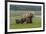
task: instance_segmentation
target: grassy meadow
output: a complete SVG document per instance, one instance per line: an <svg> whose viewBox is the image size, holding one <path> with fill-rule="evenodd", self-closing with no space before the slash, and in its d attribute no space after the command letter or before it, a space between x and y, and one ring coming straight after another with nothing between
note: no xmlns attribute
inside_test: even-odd
<svg viewBox="0 0 46 34"><path fill-rule="evenodd" d="M27 24L26 23L20 24L16 24L16 20L17 18L21 18L21 15L25 13L26 12L21 11L23 12L19 11L10 11L10 29L18 29L29 28L37 28L41 27L41 18L40 17L36 17L34 16L32 20L32 24Z"/></svg>

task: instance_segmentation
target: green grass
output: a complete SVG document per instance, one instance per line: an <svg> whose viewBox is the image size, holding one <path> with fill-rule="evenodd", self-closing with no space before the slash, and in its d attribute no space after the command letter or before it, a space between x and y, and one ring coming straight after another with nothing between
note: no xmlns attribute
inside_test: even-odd
<svg viewBox="0 0 46 34"><path fill-rule="evenodd" d="M41 27L41 22L39 17L37 17L33 18L32 22L33 20L32 24L25 24L27 23L21 24L16 24L15 18L16 19L18 17L11 17L11 18L10 22L11 20L10 25L10 29L16 29L27 28L37 28Z"/></svg>

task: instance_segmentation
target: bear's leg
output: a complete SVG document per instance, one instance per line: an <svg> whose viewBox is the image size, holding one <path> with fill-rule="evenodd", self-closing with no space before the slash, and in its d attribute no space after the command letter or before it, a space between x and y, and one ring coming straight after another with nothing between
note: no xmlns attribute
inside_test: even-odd
<svg viewBox="0 0 46 34"><path fill-rule="evenodd" d="M26 18L26 22L27 24L30 23L30 19L28 18Z"/></svg>
<svg viewBox="0 0 46 34"><path fill-rule="evenodd" d="M23 24L25 22L26 18L22 18L21 20L21 24Z"/></svg>
<svg viewBox="0 0 46 34"><path fill-rule="evenodd" d="M28 18L26 20L27 25L29 22L29 24L32 23L32 19Z"/></svg>
<svg viewBox="0 0 46 34"><path fill-rule="evenodd" d="M30 18L30 23L32 23L32 18Z"/></svg>
<svg viewBox="0 0 46 34"><path fill-rule="evenodd" d="M24 18L21 19L21 24L25 23L24 22Z"/></svg>

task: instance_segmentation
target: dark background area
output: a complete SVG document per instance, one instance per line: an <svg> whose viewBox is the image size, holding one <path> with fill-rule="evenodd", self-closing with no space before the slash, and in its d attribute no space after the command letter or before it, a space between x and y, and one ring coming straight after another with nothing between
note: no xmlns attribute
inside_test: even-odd
<svg viewBox="0 0 46 34"><path fill-rule="evenodd" d="M41 6L35 6L23 5L10 5L10 10L26 10L37 11L41 11Z"/></svg>

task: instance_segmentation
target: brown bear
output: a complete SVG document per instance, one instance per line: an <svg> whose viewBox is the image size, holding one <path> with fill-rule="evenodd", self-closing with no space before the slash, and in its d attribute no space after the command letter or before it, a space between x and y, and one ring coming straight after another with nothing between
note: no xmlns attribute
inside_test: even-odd
<svg viewBox="0 0 46 34"><path fill-rule="evenodd" d="M27 13L21 16L24 16L20 19L16 19L16 23L19 24L19 23L23 24L25 21L28 25L28 23L32 23L33 14L31 13Z"/></svg>
<svg viewBox="0 0 46 34"><path fill-rule="evenodd" d="M30 12L26 19L27 24L28 23L32 23L33 14L31 13Z"/></svg>
<svg viewBox="0 0 46 34"><path fill-rule="evenodd" d="M24 23L26 19L24 18L20 18L22 19L16 19L16 24L23 24Z"/></svg>
<svg viewBox="0 0 46 34"><path fill-rule="evenodd" d="M33 14L32 13L28 13L24 15L24 18L26 18L25 22L28 23L32 23Z"/></svg>

